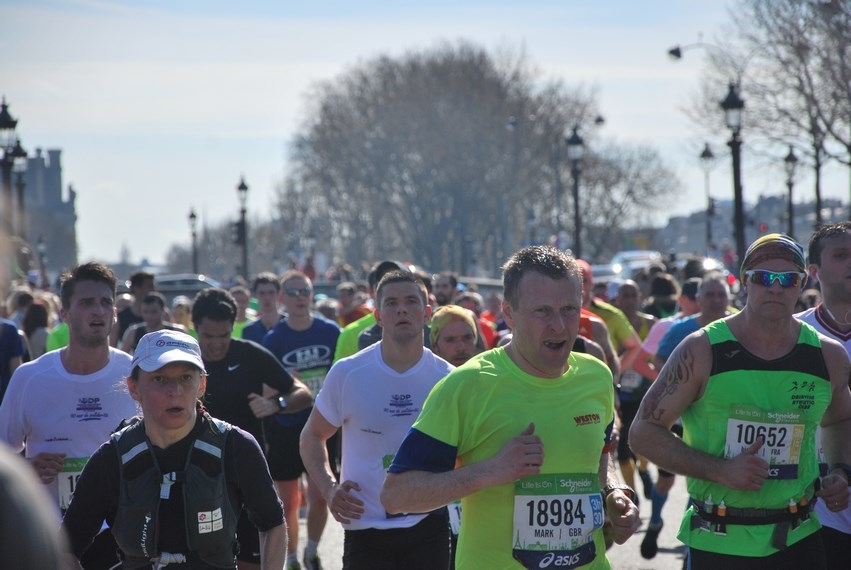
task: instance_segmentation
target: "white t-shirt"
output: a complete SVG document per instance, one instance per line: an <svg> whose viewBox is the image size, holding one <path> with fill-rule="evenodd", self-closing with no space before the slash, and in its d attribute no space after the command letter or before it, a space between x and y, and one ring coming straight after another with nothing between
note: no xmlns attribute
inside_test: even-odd
<svg viewBox="0 0 851 570"><path fill-rule="evenodd" d="M96 372L86 375L71 374L63 367L59 350L50 352L35 360L20 366L13 375L0 409L0 438L17 451L25 449L25 456L30 459L42 452L66 454L64 471L47 488L60 507L65 508L84 464L97 448L107 440L123 419L139 414L136 403L126 391L123 381L130 372L131 356L111 347L108 365Z"/></svg>
<svg viewBox="0 0 851 570"><path fill-rule="evenodd" d="M419 414L426 398L434 385L453 369L452 365L425 349L421 358L414 366L400 374L387 365L381 357L381 341L352 356L339 361L332 366L315 401L315 407L329 423L343 429L341 481L351 480L359 484L361 492L353 491L364 503L365 511L360 519L353 519L345 528L349 530L399 528L408 528L420 522L426 515L388 515L381 504L379 496L385 473L402 441Z"/></svg>
<svg viewBox="0 0 851 570"><path fill-rule="evenodd" d="M811 325L820 333L841 343L851 359L851 333L843 333L832 328L823 317L821 313L823 309L821 304L815 307L794 315L800 320ZM838 512L832 512L825 505L824 501L818 500L815 507L819 520L823 525L847 534L851 534L851 505L842 511ZM820 443L821 437L821 428L819 427L816 434L819 456L819 461L823 460L822 447Z"/></svg>

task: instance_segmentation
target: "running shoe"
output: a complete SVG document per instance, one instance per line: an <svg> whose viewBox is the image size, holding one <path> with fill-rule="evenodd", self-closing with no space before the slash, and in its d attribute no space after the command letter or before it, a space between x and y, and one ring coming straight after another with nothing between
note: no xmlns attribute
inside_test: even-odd
<svg viewBox="0 0 851 570"><path fill-rule="evenodd" d="M309 557L305 554L303 561L305 570L322 570L321 562L317 553Z"/></svg>

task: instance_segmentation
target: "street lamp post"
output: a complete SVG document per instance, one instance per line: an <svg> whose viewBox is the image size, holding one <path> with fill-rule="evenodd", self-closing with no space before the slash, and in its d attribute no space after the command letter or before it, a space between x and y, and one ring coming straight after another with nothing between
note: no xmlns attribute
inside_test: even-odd
<svg viewBox="0 0 851 570"><path fill-rule="evenodd" d="M786 182L788 191L787 216L788 216L788 228L787 233L790 237L794 237L794 217L793 194L793 190L795 179L795 175L798 159L794 152L792 145L790 145L788 153L784 159L784 164L787 176Z"/></svg>
<svg viewBox="0 0 851 570"><path fill-rule="evenodd" d="M25 168L24 161L28 157L15 132L18 120L12 117L8 110L8 106L4 96L0 108L0 151L2 151L2 158L0 158L0 175L2 175L2 197L0 197L0 205L2 212L3 229L10 235L14 234L16 230L13 220L13 169ZM18 185L20 198L19 207L19 225L22 218L23 206L22 198L23 190L23 185Z"/></svg>
<svg viewBox="0 0 851 570"><path fill-rule="evenodd" d="M198 260L197 228L197 216L193 207L190 211L188 217L191 233L192 263L192 271L195 275L199 273Z"/></svg>
<svg viewBox="0 0 851 570"><path fill-rule="evenodd" d="M706 255L709 256L712 250L712 218L715 213L714 202L710 194L710 172L715 164L715 157L708 143L706 143L704 148L699 157L701 165L704 171L705 183L706 209L705 237L706 241Z"/></svg>
<svg viewBox="0 0 851 570"><path fill-rule="evenodd" d="M582 257L581 238L581 216L579 196L579 189L581 168L584 151L584 142L577 132L579 126L574 126L571 135L566 138L567 154L571 164L571 172L573 183L574 221L574 230L573 251L574 257L578 259Z"/></svg>
<svg viewBox="0 0 851 570"><path fill-rule="evenodd" d="M242 276L247 280L249 276L248 265L248 252L246 212L247 194L249 188L245 182L243 175L237 188L240 205L240 218L238 230L238 240L242 248L242 263L241 268Z"/></svg>
<svg viewBox="0 0 851 570"><path fill-rule="evenodd" d="M734 205L734 232L736 244L736 251L738 262L744 260L745 248L745 238L743 192L741 178L741 149L742 143L740 134L742 123L742 117L745 101L739 96L737 83L731 82L727 96L719 103L725 114L725 121L732 134L731 139L727 143L731 150L733 175Z"/></svg>

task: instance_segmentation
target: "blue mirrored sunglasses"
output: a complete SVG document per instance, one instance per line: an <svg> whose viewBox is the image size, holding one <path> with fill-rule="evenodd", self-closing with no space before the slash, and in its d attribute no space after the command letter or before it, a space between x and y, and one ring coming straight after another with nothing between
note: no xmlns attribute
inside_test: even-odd
<svg viewBox="0 0 851 570"><path fill-rule="evenodd" d="M312 292L312 288L287 288L283 290L289 296L296 297L303 296L308 297Z"/></svg>
<svg viewBox="0 0 851 570"><path fill-rule="evenodd" d="M783 288L800 288L806 280L807 274L802 272L774 272L766 270L755 269L745 271L745 275L750 283L759 285L769 287L777 280Z"/></svg>

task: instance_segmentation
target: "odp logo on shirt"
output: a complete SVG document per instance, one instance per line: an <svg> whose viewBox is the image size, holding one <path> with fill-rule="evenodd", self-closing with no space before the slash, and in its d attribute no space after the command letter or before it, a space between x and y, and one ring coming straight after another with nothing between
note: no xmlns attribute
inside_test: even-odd
<svg viewBox="0 0 851 570"><path fill-rule="evenodd" d="M71 418L81 421L94 421L106 418L110 414L103 412L103 405L100 397L93 397L81 397L77 399L76 408L76 412L71 414Z"/></svg>

